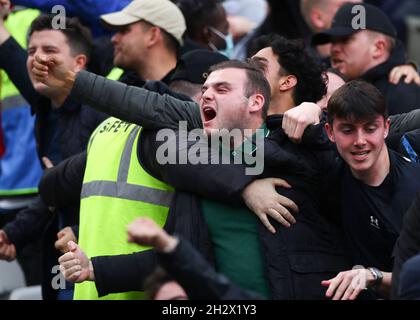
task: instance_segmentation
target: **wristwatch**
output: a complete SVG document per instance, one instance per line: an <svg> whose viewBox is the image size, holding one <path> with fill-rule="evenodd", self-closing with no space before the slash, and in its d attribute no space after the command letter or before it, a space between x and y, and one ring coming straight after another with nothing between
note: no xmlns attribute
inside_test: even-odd
<svg viewBox="0 0 420 320"><path fill-rule="evenodd" d="M383 279L383 273L378 269L374 267L368 267L370 268L366 268L370 271L374 278L374 281L372 285L373 288L377 288L382 283Z"/></svg>

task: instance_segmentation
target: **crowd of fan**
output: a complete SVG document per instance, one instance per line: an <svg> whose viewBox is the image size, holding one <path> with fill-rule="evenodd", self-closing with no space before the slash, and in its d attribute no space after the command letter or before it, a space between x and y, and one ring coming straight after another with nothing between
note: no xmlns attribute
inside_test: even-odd
<svg viewBox="0 0 420 320"><path fill-rule="evenodd" d="M0 59L2 95L2 123L0 171L0 260L20 260L28 285L42 283L43 299L276 299L289 300L420 299L420 78L415 61L408 61L406 54L407 30L402 22L408 13L420 15L420 5L416 0L390 1L306 0L297 1L140 0L61 1L67 16L50 15L54 1L0 0ZM52 285L57 263L67 283L59 288ZM250 157L261 167L261 173L249 175ZM179 161L161 162L168 155ZM240 131L238 142L229 135ZM193 161L192 154L208 161Z"/></svg>

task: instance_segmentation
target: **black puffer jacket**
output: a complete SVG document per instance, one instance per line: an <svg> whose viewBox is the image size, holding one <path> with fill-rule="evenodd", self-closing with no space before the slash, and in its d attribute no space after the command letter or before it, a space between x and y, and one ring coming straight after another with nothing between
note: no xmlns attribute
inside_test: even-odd
<svg viewBox="0 0 420 320"><path fill-rule="evenodd" d="M385 97L388 105L388 110L390 115L409 112L409 111L420 108L420 87L414 83L406 84L403 79L396 85L389 83L388 79L390 71L395 67L406 63L405 49L401 42L397 41L397 43L389 58L386 62L375 67L366 72L361 78L377 87Z"/></svg>

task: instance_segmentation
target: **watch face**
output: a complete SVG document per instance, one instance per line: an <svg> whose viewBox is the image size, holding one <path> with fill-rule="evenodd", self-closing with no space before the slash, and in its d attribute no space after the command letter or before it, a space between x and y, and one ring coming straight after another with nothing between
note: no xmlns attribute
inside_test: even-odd
<svg viewBox="0 0 420 320"><path fill-rule="evenodd" d="M383 276L382 272L379 269L371 267L372 268L368 268L368 269L372 274L374 278L374 280L376 284L380 284L382 282Z"/></svg>

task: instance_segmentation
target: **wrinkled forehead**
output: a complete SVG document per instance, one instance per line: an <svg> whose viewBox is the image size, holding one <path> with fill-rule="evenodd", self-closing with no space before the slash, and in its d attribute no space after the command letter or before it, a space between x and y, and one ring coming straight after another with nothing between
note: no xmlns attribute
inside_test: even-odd
<svg viewBox="0 0 420 320"><path fill-rule="evenodd" d="M247 78L245 70L236 68L226 68L224 69L216 70L210 73L207 79L203 85L203 87L209 87L222 84L227 84L232 87L243 87L244 84Z"/></svg>

